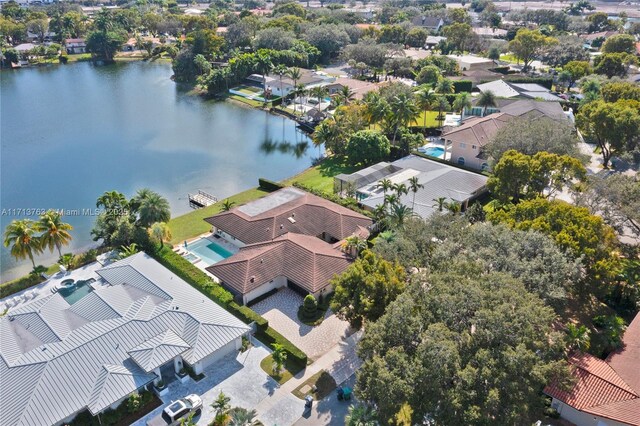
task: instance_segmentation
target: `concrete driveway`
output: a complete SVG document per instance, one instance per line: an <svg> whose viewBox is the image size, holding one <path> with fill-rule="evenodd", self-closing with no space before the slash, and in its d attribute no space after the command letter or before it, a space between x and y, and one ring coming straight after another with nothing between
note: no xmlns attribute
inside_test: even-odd
<svg viewBox="0 0 640 426"><path fill-rule="evenodd" d="M344 338L350 334L350 329L348 323L337 318L332 312L328 311L322 324L314 327L303 324L297 317L298 308L302 305L303 297L289 288L283 288L276 293L250 307L269 321L269 325L306 353L314 361L327 352Z"/></svg>

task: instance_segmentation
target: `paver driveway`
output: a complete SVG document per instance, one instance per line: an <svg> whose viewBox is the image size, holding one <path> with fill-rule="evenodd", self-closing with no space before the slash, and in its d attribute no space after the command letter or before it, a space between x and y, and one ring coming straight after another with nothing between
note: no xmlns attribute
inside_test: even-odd
<svg viewBox="0 0 640 426"><path fill-rule="evenodd" d="M351 332L348 323L339 319L332 313L328 311L322 324L314 327L306 325L300 322L297 316L298 309L303 301L303 297L289 288L283 288L276 293L252 306L251 308L268 320L270 326L280 333L302 350L312 359L316 359L327 352Z"/></svg>

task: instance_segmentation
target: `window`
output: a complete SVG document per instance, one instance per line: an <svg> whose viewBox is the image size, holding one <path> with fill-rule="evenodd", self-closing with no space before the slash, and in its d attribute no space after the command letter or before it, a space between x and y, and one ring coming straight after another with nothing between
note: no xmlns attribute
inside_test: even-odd
<svg viewBox="0 0 640 426"><path fill-rule="evenodd" d="M461 149L466 149L466 143L460 143L459 146Z"/></svg>
<svg viewBox="0 0 640 426"><path fill-rule="evenodd" d="M457 162L459 165L463 165L465 164L465 160L464 157L459 157L457 161Z"/></svg>
<svg viewBox="0 0 640 426"><path fill-rule="evenodd" d="M476 145L472 145L472 149L475 150L477 149L477 146Z"/></svg>
<svg viewBox="0 0 640 426"><path fill-rule="evenodd" d="M481 166L481 170L484 171L488 170L489 168L489 167L488 163L484 162L483 162Z"/></svg>

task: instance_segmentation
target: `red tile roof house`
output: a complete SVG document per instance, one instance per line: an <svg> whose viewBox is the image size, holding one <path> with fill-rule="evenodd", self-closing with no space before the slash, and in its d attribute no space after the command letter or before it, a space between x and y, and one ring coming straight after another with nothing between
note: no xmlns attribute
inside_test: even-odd
<svg viewBox="0 0 640 426"><path fill-rule="evenodd" d="M272 290L286 286L302 294L312 294L317 297L332 291L329 281L333 276L342 272L348 267L353 259L342 250L343 239L355 234L365 238L369 233L368 228L373 222L363 215L324 199L295 188L288 187L277 191L262 198L206 219L215 229L216 234L239 246L239 253L206 268L213 275L244 304Z"/></svg>
<svg viewBox="0 0 640 426"><path fill-rule="evenodd" d="M622 348L610 354L605 361L588 354L576 353L569 359L576 382L568 392L552 384L546 387L544 392L553 398L552 405L560 413L561 417L579 426L587 425L602 426L640 425L640 313L634 319L624 334Z"/></svg>

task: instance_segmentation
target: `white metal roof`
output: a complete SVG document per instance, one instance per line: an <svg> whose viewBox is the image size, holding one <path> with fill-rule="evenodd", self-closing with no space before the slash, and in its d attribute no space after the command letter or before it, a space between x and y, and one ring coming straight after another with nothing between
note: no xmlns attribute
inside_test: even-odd
<svg viewBox="0 0 640 426"><path fill-rule="evenodd" d="M0 425L39 425L54 424L85 408L97 413L156 377L153 373L146 372L135 362L135 356L146 368L161 365L163 360L171 361L171 355L181 354L186 362L193 364L249 331L245 324L145 254L140 253L97 271L111 285L98 288L71 306L58 293L23 306L0 319ZM152 343L157 345L145 353L143 346Z"/></svg>

